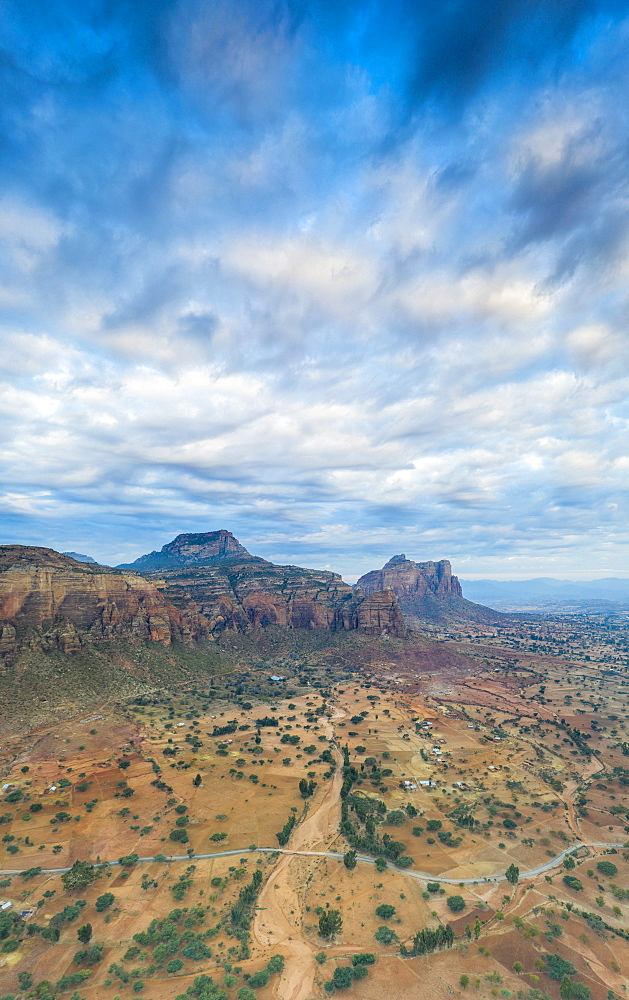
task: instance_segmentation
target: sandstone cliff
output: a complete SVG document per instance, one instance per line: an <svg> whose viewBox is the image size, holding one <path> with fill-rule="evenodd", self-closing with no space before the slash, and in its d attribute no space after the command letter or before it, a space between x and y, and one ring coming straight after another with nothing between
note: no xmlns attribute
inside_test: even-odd
<svg viewBox="0 0 629 1000"><path fill-rule="evenodd" d="M400 554L392 557L382 569L369 572L358 580L357 585L368 595L390 588L397 600L402 611L405 623L411 628L424 622L475 621L495 622L502 617L499 613L466 600L463 596L461 586L456 576L452 574L450 561L446 560L417 563Z"/></svg>
<svg viewBox="0 0 629 1000"><path fill-rule="evenodd" d="M416 563L403 554L392 557L381 570L371 571L359 579L357 586L361 587L367 594L390 587L398 597L409 596L421 598L431 596L439 598L462 597L462 590L457 577L452 575L450 562L446 560Z"/></svg>
<svg viewBox="0 0 629 1000"><path fill-rule="evenodd" d="M118 572L93 564L82 563L51 549L12 545L0 547L0 652L11 654L21 647L31 645L71 652L87 640L127 636L169 644L173 639L184 637L185 630L179 613L162 595L155 584L135 574Z"/></svg>
<svg viewBox="0 0 629 1000"><path fill-rule="evenodd" d="M242 631L272 625L336 631L356 630L368 634L388 633L402 637L406 632L401 612L392 590L365 595L346 584L337 573L276 565L250 555L228 531L180 536L156 554L162 570L147 568L145 577L131 571L83 563L50 549L12 545L0 547L0 655L10 658L20 649L30 647L74 652L87 642L116 638L148 640L165 644L213 639L225 631Z"/></svg>

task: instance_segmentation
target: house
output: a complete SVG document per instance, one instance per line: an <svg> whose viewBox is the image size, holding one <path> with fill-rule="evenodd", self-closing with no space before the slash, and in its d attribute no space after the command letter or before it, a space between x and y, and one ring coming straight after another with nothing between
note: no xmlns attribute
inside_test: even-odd
<svg viewBox="0 0 629 1000"><path fill-rule="evenodd" d="M0 911L5 911L11 907L13 903L6 901L1 901L0 904Z"/></svg>
<svg viewBox="0 0 629 1000"><path fill-rule="evenodd" d="M429 780L420 780L418 784L423 787L429 786L427 787L434 787L434 783Z"/></svg>
<svg viewBox="0 0 629 1000"><path fill-rule="evenodd" d="M270 681L276 682L280 682L285 680L285 677L276 675L271 675L269 678Z"/></svg>

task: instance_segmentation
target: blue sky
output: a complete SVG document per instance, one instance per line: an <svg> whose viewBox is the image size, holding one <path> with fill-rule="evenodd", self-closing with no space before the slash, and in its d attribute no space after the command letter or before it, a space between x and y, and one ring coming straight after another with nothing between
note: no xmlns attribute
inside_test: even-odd
<svg viewBox="0 0 629 1000"><path fill-rule="evenodd" d="M628 563L629 403L628 20L625 4L566 0L460 0L412 2L90 0L22 3L4 0L0 8L0 514L3 540L83 551L114 565L159 547L179 532L230 528L251 551L277 561L337 569L350 579L401 551L418 560L450 558L460 576L625 576Z"/></svg>

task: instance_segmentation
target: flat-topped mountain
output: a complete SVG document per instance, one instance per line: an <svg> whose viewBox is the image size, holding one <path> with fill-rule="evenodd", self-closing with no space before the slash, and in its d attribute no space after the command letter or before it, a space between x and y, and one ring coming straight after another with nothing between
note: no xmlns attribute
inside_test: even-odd
<svg viewBox="0 0 629 1000"><path fill-rule="evenodd" d="M439 598L462 597L462 590L457 577L452 575L450 562L446 560L418 563L406 558L405 553L392 557L381 570L371 571L360 578L357 583L367 594L390 587L398 597L405 595L416 597L433 596Z"/></svg>
<svg viewBox="0 0 629 1000"><path fill-rule="evenodd" d="M406 624L411 627L426 621L447 623L455 620L494 621L500 617L499 613L464 599L458 578L452 574L449 560L431 561L418 563L406 558L405 554L394 555L380 570L369 571L356 582L366 595L388 589L393 592L402 610Z"/></svg>
<svg viewBox="0 0 629 1000"><path fill-rule="evenodd" d="M128 564L122 564L117 568L134 570L144 573L148 571L152 572L193 565L197 566L224 563L230 560L251 560L255 558L238 541L230 531L219 530L215 532L180 534L172 541L163 546L160 551L155 551L143 556Z"/></svg>

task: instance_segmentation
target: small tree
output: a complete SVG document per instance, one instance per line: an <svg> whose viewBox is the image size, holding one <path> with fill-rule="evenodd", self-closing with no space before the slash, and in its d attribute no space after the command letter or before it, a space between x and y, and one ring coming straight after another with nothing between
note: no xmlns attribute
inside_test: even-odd
<svg viewBox="0 0 629 1000"><path fill-rule="evenodd" d="M77 938L81 943L86 944L91 940L92 934L92 925L88 923L78 928L77 933Z"/></svg>
<svg viewBox="0 0 629 1000"><path fill-rule="evenodd" d="M560 984L560 994L561 1000L572 1000L573 996L573 985L570 978L567 974L562 977Z"/></svg>
<svg viewBox="0 0 629 1000"><path fill-rule="evenodd" d="M380 873L384 872L387 868L387 863L385 859L380 857L375 860L375 866L376 870Z"/></svg>
<svg viewBox="0 0 629 1000"><path fill-rule="evenodd" d="M460 976L459 983L462 989L464 989L468 986L469 982L469 976L465 973Z"/></svg>
<svg viewBox="0 0 629 1000"><path fill-rule="evenodd" d="M516 865L512 863L507 869L505 873L505 877L510 884L514 885L518 882L520 873L519 869Z"/></svg>
<svg viewBox="0 0 629 1000"><path fill-rule="evenodd" d="M319 918L319 935L324 938L330 939L336 936L342 930L342 919L339 910L331 909L322 912Z"/></svg>
<svg viewBox="0 0 629 1000"><path fill-rule="evenodd" d="M474 926L473 933L476 940L480 937L482 927L481 926L481 922L477 916Z"/></svg>
<svg viewBox="0 0 629 1000"><path fill-rule="evenodd" d="M82 889L99 877L100 872L87 862L77 860L69 870L61 875L61 880L66 890Z"/></svg>
<svg viewBox="0 0 629 1000"><path fill-rule="evenodd" d="M198 772L192 782L194 787L198 787L201 785L202 779L201 775Z"/></svg>
<svg viewBox="0 0 629 1000"><path fill-rule="evenodd" d="M352 871L356 868L357 862L357 854L355 850L350 850L345 853L343 860L345 866L348 871Z"/></svg>
<svg viewBox="0 0 629 1000"><path fill-rule="evenodd" d="M375 910L375 915L383 919L389 919L394 916L396 912L396 908L389 904L380 904Z"/></svg>
<svg viewBox="0 0 629 1000"><path fill-rule="evenodd" d="M571 855L567 855L563 861L564 868L570 870L575 868L575 863L574 859Z"/></svg>
<svg viewBox="0 0 629 1000"><path fill-rule="evenodd" d="M463 898L459 895L447 897L447 904L451 911L455 913L460 912L465 908L465 902Z"/></svg>

